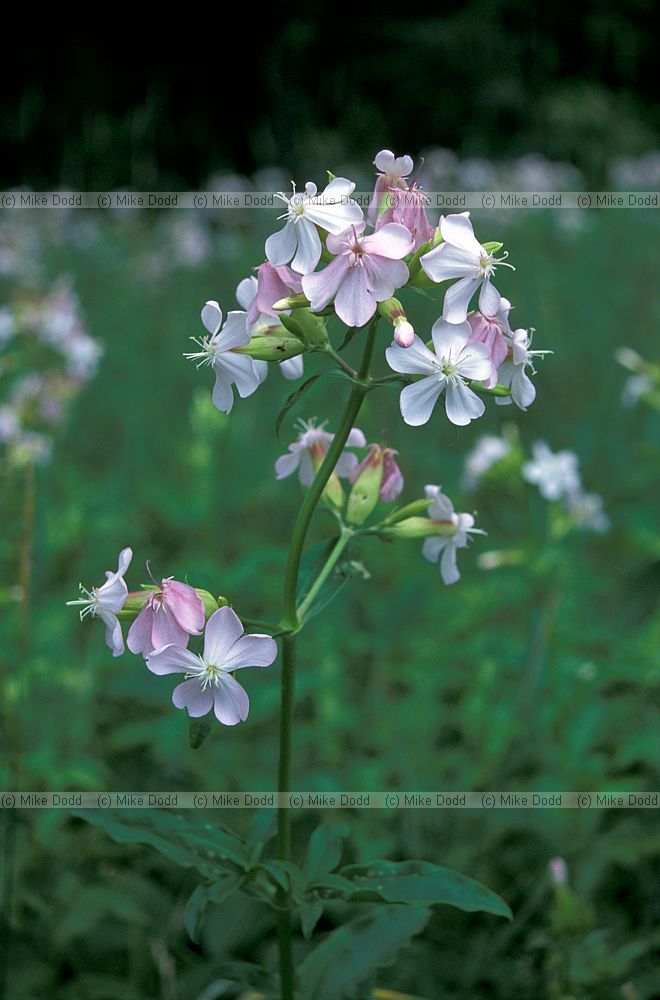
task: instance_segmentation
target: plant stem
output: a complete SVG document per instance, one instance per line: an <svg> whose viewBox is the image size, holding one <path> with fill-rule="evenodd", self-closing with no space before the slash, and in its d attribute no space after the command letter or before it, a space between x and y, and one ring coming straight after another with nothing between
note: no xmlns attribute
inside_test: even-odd
<svg viewBox="0 0 660 1000"><path fill-rule="evenodd" d="M293 531L289 550L283 590L283 608L281 628L285 631L282 640L282 664L278 779L278 793L287 794L291 788L292 733L295 695L295 637L292 633L299 627L297 592L300 563L309 526L319 500L343 450L363 401L365 395L369 390L368 375L374 345L377 316L367 327L364 352L358 376L360 382L353 384L339 428L301 506ZM295 970L292 952L292 925L289 893L282 889L279 896L281 908L278 914L278 935L281 993L281 1000L295 1000ZM278 809L278 859L289 862L291 855L291 827L290 810L284 805ZM327 565L322 572L330 572L332 565ZM301 606L304 610L307 598Z"/></svg>
<svg viewBox="0 0 660 1000"><path fill-rule="evenodd" d="M327 345L324 350L324 352L335 361L338 366L352 378L357 378L357 371L350 366L339 353Z"/></svg>
<svg viewBox="0 0 660 1000"><path fill-rule="evenodd" d="M300 623L304 624L305 616L329 575L332 571L349 541L353 535L353 531L345 526L342 526L341 533L326 562L320 572L317 578L297 610L297 616Z"/></svg>

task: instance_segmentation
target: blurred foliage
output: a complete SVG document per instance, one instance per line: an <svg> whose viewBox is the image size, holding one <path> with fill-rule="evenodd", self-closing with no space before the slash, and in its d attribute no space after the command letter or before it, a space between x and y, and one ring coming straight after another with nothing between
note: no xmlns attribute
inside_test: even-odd
<svg viewBox="0 0 660 1000"><path fill-rule="evenodd" d="M652 214L597 212L509 218L504 238L518 274L503 273L499 288L514 299L516 325L535 325L540 345L556 352L539 367L537 400L527 415L491 405L478 424L458 430L437 414L426 428L407 429L399 419L396 391L372 392L359 423L371 441L385 429L407 478L407 498L419 496L426 481L442 483L461 510L475 508L488 536L460 554L461 582L446 589L415 543L363 544L359 555L372 576L351 581L301 637L294 761L296 787L319 790L656 790L660 787L657 478L657 414L641 404L628 412L619 405L625 373L613 357L622 342L655 359L660 303L652 293L660 261L658 222ZM217 229L211 254L192 267L152 268L163 234L149 221L86 217L74 238L45 240L43 281L71 273L91 332L106 348L99 375L74 402L57 442L53 464L37 470L33 577L27 629L18 629L17 556L22 530L23 480L4 475L0 543L3 613L0 627L6 719L4 784L36 789L269 790L273 787L279 668L249 672L250 719L233 730L217 727L198 751L189 751L187 718L170 705L171 681L148 674L139 658L112 659L97 623L80 624L65 603L79 583L98 583L124 544L135 548L132 581L147 557L159 575L172 575L229 597L247 616L276 617L285 549L301 493L294 480L276 483L271 466L290 439L295 416L333 417L342 383L320 379L285 421L278 441L271 425L290 387L273 371L264 386L226 418L210 405L210 374L183 361L188 336L199 335L198 309L211 296L232 309L235 286L256 260L254 250L271 223L252 214L259 233ZM654 811L406 811L394 814L360 810L321 819L349 819L353 843L345 862L416 857L466 872L503 896L514 911L514 922L442 908L371 985L428 998L651 999L660 993L656 966L660 837ZM196 882L149 848L115 843L65 811L35 811L16 814L16 887L12 909L11 1000L205 999L264 989L276 961L272 913L242 895L209 907L198 946L188 943L183 912ZM496 433L514 418L526 453L535 439L579 453L585 483L602 494L614 526L605 536L548 537L547 505L515 476L485 479L475 495L459 494L463 459L482 433ZM484 571L477 566L480 552L523 547L531 556L525 564ZM437 316L437 304L412 292L405 303L419 330ZM570 897L551 887L546 865L556 855L567 859ZM319 815L300 814L294 831L298 861ZM341 901L326 909L316 932L327 933L346 920ZM502 235L491 217L475 220L485 239ZM222 819L244 834L250 816L231 812ZM333 530L321 514L309 542L319 542Z"/></svg>
<svg viewBox="0 0 660 1000"><path fill-rule="evenodd" d="M416 7L413 16L355 9L337 26L325 5L290 3L285 9L223 10L222 38L210 47L204 44L196 24L182 24L154 45L136 32L79 37L70 29L54 44L52 31L32 30L29 56L17 75L8 61L1 66L4 107L0 122L0 173L2 185L27 184L38 190L60 185L92 190L130 186L140 190L197 187L216 170L249 172L279 164L296 174L317 172L350 159L371 159L374 149L389 147L403 150L442 145L469 156L501 158L533 149L548 156L573 160L595 187L602 181L604 161L614 155L637 155L657 146L660 124L657 84L654 5L648 0L627 0L614 6L587 0L577 9L565 0L541 8L511 0L473 0L438 12L437 5Z"/></svg>

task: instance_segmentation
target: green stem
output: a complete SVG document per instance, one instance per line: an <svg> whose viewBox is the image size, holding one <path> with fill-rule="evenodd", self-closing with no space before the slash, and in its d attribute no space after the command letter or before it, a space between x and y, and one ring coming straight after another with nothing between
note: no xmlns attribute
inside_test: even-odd
<svg viewBox="0 0 660 1000"><path fill-rule="evenodd" d="M329 346L325 346L323 352L333 359L340 368L352 378L357 378L357 371L350 366L342 357L339 353Z"/></svg>
<svg viewBox="0 0 660 1000"><path fill-rule="evenodd" d="M337 562L353 534L352 530L342 525L342 531L326 562L320 572L317 578L297 610L297 616L300 623L304 624L306 614Z"/></svg>
<svg viewBox="0 0 660 1000"><path fill-rule="evenodd" d="M300 508L290 543L283 590L283 610L281 627L285 633L282 639L282 661L278 785L278 793L287 794L291 788L292 733L295 695L295 638L293 633L298 627L297 591L301 560L307 533L318 502L344 448L364 398L369 389L368 375L374 345L377 316L367 327L365 347L358 377L360 383L354 383L338 430ZM292 951L291 901L289 893L284 890L279 893L278 934L281 993L281 1000L295 1000L295 970ZM284 806L278 809L278 859L289 862L291 855L291 826L290 809Z"/></svg>

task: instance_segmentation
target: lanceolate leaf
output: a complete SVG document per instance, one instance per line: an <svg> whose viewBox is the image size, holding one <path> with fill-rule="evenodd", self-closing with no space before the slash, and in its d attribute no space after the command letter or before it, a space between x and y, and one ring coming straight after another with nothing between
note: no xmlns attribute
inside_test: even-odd
<svg viewBox="0 0 660 1000"><path fill-rule="evenodd" d="M366 865L353 865L343 868L340 874L354 883L356 890L350 897L352 901L373 901L380 900L390 903L430 906L441 904L449 905L468 912L481 911L512 919L512 913L505 901L491 890L477 881L456 871L424 861L393 862L378 860Z"/></svg>
<svg viewBox="0 0 660 1000"><path fill-rule="evenodd" d="M334 870L340 862L343 848L343 842L349 833L347 825L342 823L331 826L324 824L318 827L311 835L303 868L303 877L306 883L314 882L323 875Z"/></svg>
<svg viewBox="0 0 660 1000"><path fill-rule="evenodd" d="M154 809L126 810L117 809L113 810L72 810L73 814L93 825L99 826L117 843L138 843L150 845L166 857L183 868L193 868L209 880L215 880L228 871L245 871L248 867L248 856L244 845L240 839L217 823L203 822L168 811Z"/></svg>
<svg viewBox="0 0 660 1000"><path fill-rule="evenodd" d="M309 377L288 396L276 419L275 426L276 435L279 437L281 426L284 419L288 413L299 401L311 386L321 377L322 373L318 373Z"/></svg>
<svg viewBox="0 0 660 1000"><path fill-rule="evenodd" d="M210 712L210 715L199 718L189 718L189 744L192 749L199 749L210 733L213 725L213 716Z"/></svg>
<svg viewBox="0 0 660 1000"><path fill-rule="evenodd" d="M210 885L199 885L193 892L186 906L184 914L184 925L191 939L196 943L199 939L199 934L208 904L218 904L228 897L240 887L242 878L239 874L227 873Z"/></svg>
<svg viewBox="0 0 660 1000"><path fill-rule="evenodd" d="M398 950L408 939L421 931L428 921L431 910L421 907L386 906L378 908L347 923L335 930L317 947L306 956L299 969L299 991L301 1000L345 1000L356 996L355 989L371 971L394 961Z"/></svg>

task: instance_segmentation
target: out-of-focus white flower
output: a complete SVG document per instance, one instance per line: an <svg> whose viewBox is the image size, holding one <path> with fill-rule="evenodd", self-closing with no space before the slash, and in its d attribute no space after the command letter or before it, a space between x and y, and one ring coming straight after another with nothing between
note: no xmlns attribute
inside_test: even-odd
<svg viewBox="0 0 660 1000"><path fill-rule="evenodd" d="M474 447L468 454L465 460L462 483L465 489L474 489L480 480L493 466L511 451L511 443L502 437L491 435L483 435L477 441Z"/></svg>
<svg viewBox="0 0 660 1000"><path fill-rule="evenodd" d="M573 452L566 449L553 454L545 441L537 441L532 448L532 460L525 463L522 469L523 478L528 482L537 486L542 496L549 501L557 501L574 495L582 489L578 469L578 456Z"/></svg>

